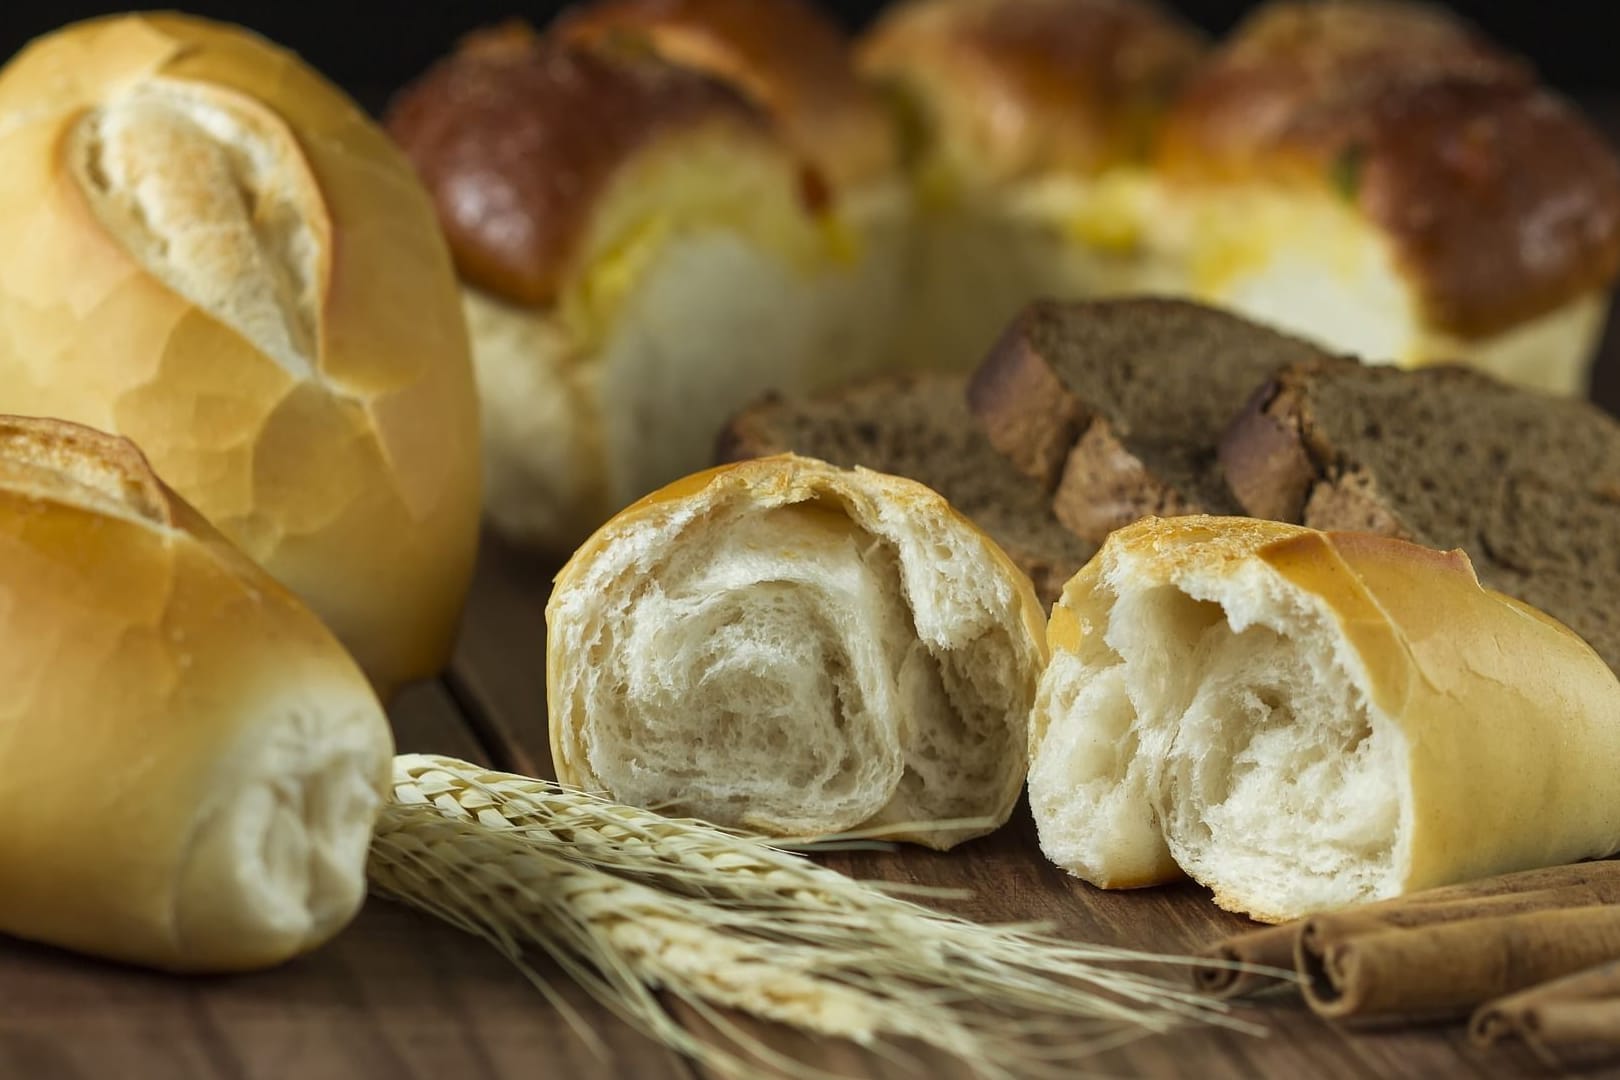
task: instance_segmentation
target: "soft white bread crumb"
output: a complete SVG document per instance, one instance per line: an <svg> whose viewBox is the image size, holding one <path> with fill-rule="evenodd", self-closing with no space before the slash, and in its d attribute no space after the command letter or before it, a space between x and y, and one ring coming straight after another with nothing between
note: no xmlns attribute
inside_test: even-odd
<svg viewBox="0 0 1620 1080"><path fill-rule="evenodd" d="M1480 588L1465 560L1386 539L1325 534L1272 522L1191 517L1144 521L1114 533L1097 557L1070 582L1053 613L1049 635L1054 657L1042 677L1031 721L1030 799L1043 851L1057 864L1104 887L1135 887L1169 880L1183 872L1213 889L1221 905L1274 921L1444 883L1613 851L1620 843L1619 781L1593 761L1620 749L1620 684L1588 647L1566 629Z"/></svg>
<svg viewBox="0 0 1620 1080"><path fill-rule="evenodd" d="M1025 723L1041 658L1033 590L999 550L927 489L905 480L786 456L751 462L681 482L622 513L597 533L561 573L548 610L548 683L554 758L560 777L634 804L662 807L781 835L828 834L865 826L893 825L897 835L944 848L1005 821L1022 783ZM903 826L960 818L987 818L980 825L932 831Z"/></svg>
<svg viewBox="0 0 1620 1080"><path fill-rule="evenodd" d="M314 374L330 229L323 198L293 135L273 113L246 96L203 84L156 78L136 84L98 109L89 110L72 130L72 161L88 200L105 225L151 272L183 296L236 330L297 378Z"/></svg>
<svg viewBox="0 0 1620 1080"><path fill-rule="evenodd" d="M248 706L257 715L242 722L251 735L216 768L212 794L198 806L176 886L173 933L180 948L192 956L229 957L251 942L252 952L293 956L325 942L352 919L365 898L365 863L381 798L377 783L379 753L387 761L387 740L379 739L367 701L353 701L337 712L317 695L288 693ZM334 686L333 702L353 696Z"/></svg>

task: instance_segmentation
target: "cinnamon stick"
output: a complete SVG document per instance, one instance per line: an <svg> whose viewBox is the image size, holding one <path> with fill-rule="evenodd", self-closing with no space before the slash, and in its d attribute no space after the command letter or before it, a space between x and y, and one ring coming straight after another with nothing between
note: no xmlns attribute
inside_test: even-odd
<svg viewBox="0 0 1620 1080"><path fill-rule="evenodd" d="M1539 1047L1583 1043L1620 1048L1620 961L1613 961L1488 1002L1477 1009L1470 1021L1470 1034L1476 1043L1484 1047L1514 1037Z"/></svg>
<svg viewBox="0 0 1620 1080"><path fill-rule="evenodd" d="M1227 964L1267 968L1271 972L1236 968L1194 965L1191 970L1195 988L1205 993L1222 998L1234 998L1278 987L1296 980L1293 970L1293 952L1300 924L1296 921L1227 937L1203 950L1200 956Z"/></svg>
<svg viewBox="0 0 1620 1080"><path fill-rule="evenodd" d="M1620 861L1603 861L1538 869L1425 891L1351 908L1358 916L1374 916L1390 927L1415 927L1488 916L1620 902ZM1295 946L1304 920L1228 936L1202 951L1202 956L1225 963L1271 968L1277 974L1226 967L1195 966L1191 971L1196 989L1222 998L1232 998L1282 986L1295 966Z"/></svg>
<svg viewBox="0 0 1620 1080"><path fill-rule="evenodd" d="M1527 911L1405 928L1391 927L1376 916L1355 912L1307 919L1296 942L1296 965L1304 979L1305 1000L1317 1014L1334 1019L1397 1015L1439 1015L1471 1008L1487 1000L1620 957L1620 905L1602 905Z"/></svg>

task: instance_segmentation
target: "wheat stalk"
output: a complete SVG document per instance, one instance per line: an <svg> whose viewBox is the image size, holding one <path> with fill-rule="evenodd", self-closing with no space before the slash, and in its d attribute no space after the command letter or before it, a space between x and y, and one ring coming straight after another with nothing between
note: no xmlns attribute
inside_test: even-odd
<svg viewBox="0 0 1620 1080"><path fill-rule="evenodd" d="M535 779L494 772L453 758L408 754L395 759L393 797L381 814L368 869L376 890L485 938L516 964L591 1042L598 1041L526 959L535 948L551 956L598 1001L665 1044L722 1072L741 1075L766 1064L800 1078L824 1074L782 1057L727 1022L717 1006L890 1050L894 1040L914 1039L952 1054L986 1077L1034 1076L1124 1039L1190 1022L1207 1022L1254 1033L1255 1027L1228 1014L1224 1005L1183 989L1182 981L1145 976L1122 965L1196 961L1069 942L1029 928L986 926L920 906L879 885L857 881L762 840L694 820L669 818ZM731 1049L697 1037L670 1018L656 995L660 990L692 1005L732 1040Z"/></svg>

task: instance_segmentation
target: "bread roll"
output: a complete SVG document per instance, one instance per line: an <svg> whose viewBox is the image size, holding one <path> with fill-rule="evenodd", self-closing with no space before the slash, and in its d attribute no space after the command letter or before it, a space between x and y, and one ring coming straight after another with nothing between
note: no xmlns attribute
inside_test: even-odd
<svg viewBox="0 0 1620 1080"><path fill-rule="evenodd" d="M1202 54L1198 34L1150 0L908 0L892 5L862 41L858 61L868 77L888 91L900 115L919 205L912 301L903 342L905 355L917 365L965 370L978 361L1003 325L1027 302L1039 297L1084 298L1138 291L1173 291L1180 278L1161 260L1152 234L1157 188L1147 166L1157 124L1173 92Z"/></svg>
<svg viewBox="0 0 1620 1080"><path fill-rule="evenodd" d="M1523 604L1482 588L1462 552L1441 553L1396 540L1238 518L1146 519L1117 532L1065 589L1048 626L1052 660L1042 677L1031 721L1030 799L1043 851L1057 864L1099 886L1148 886L1185 873L1212 889L1219 905L1269 922L1455 882L1615 853L1620 841L1620 684L1592 649L1559 623Z"/></svg>
<svg viewBox="0 0 1620 1080"><path fill-rule="evenodd" d="M768 389L800 390L829 385L887 362L890 314L900 294L906 198L896 172L870 146L878 114L864 98L832 29L799 41L765 33L773 19L814 20L812 11L788 0L749 4L609 5L593 23L576 19L566 42L511 25L475 35L397 99L388 124L433 190L462 275L485 416L488 505L492 521L515 540L561 553L634 498L710 462L715 436L730 413ZM795 44L809 55L775 68L766 63Z"/></svg>
<svg viewBox="0 0 1620 1080"><path fill-rule="evenodd" d="M1023 785L1025 725L1043 655L1040 612L1029 582L994 544L930 490L915 482L861 469L845 470L811 459L780 454L690 476L638 502L600 529L560 572L548 607L547 690L553 758L559 779L636 803L780 835L819 835L866 827L942 849L1004 823Z"/></svg>
<svg viewBox="0 0 1620 1080"><path fill-rule="evenodd" d="M1413 366L1460 357L1511 381L1557 392L1582 391L1620 261L1620 166L1611 148L1567 103L1537 85L1531 69L1437 7L1370 0L1329 4L1288 1L1269 4L1249 18L1185 88L1169 117L1157 159L1178 260L1186 264L1192 294L1361 356Z"/></svg>
<svg viewBox="0 0 1620 1080"><path fill-rule="evenodd" d="M178 971L227 971L267 966L319 945L344 926L361 905L372 823L387 787L392 747L387 721L363 674L319 620L161 483L131 443L59 421L0 418L0 674L10 703L0 721L0 797L8 817L0 838L0 932L127 962Z"/></svg>
<svg viewBox="0 0 1620 1080"><path fill-rule="evenodd" d="M345 642L381 691L439 670L447 656L475 553L479 498L476 398L450 263L423 193L400 155L354 105L289 54L240 30L170 14L82 22L33 43L0 71L0 342L0 410L69 419L133 438L165 478L235 543L309 603Z"/></svg>
<svg viewBox="0 0 1620 1080"><path fill-rule="evenodd" d="M866 184L892 182L898 149L882 102L875 90L854 76L846 37L810 0L592 0L563 11L554 28L557 38L579 45L645 48L672 64L711 76L731 87L771 116L802 158L818 171L830 197L857 191Z"/></svg>

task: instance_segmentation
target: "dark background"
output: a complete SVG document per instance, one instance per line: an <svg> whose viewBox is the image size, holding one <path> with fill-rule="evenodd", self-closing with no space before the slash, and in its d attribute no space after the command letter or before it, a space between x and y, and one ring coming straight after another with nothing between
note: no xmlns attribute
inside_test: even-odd
<svg viewBox="0 0 1620 1080"><path fill-rule="evenodd" d="M316 67L371 101L409 79L449 46L454 37L475 26L516 14L542 23L562 5L508 0L463 0L455 3L323 4L316 0L194 0L185 10L242 23L298 51ZM1620 88L1620 48L1613 36L1596 25L1613 0L1583 3L1561 0L1533 3L1522 0L1457 0L1449 6L1479 23L1490 35L1535 60L1547 80L1573 93ZM0 55L8 56L31 37L80 18L129 8L125 5L71 0L0 0ZM1253 4L1228 0L1166 0L1167 4L1213 33L1225 32ZM853 29L883 5L871 0L824 0L824 6Z"/></svg>

